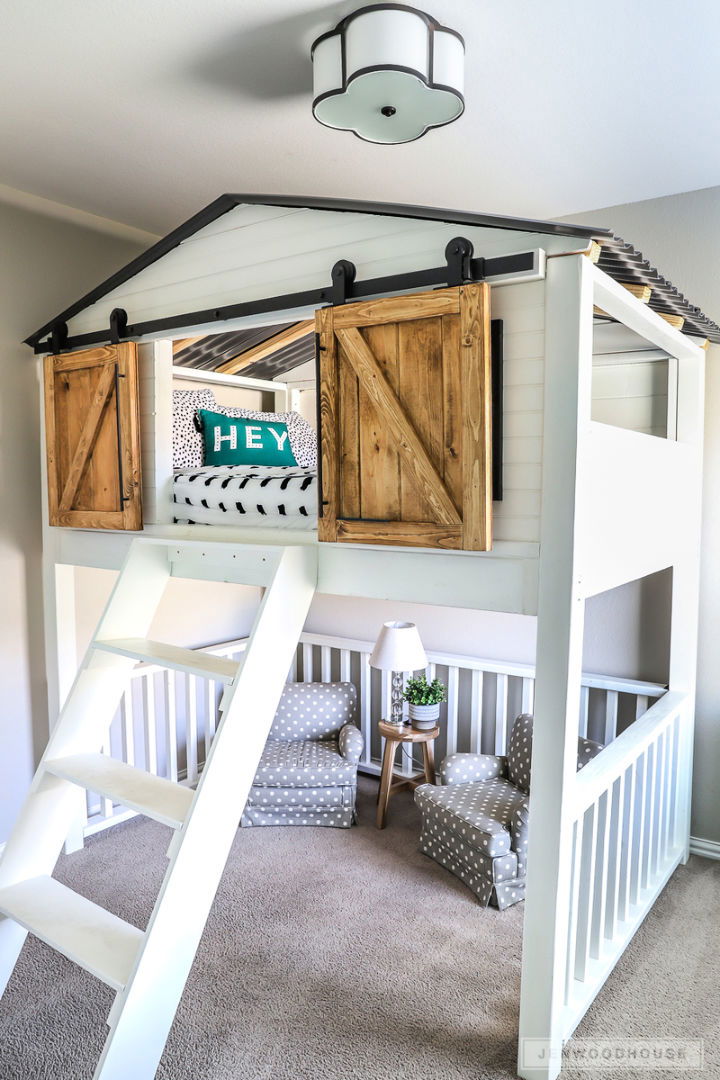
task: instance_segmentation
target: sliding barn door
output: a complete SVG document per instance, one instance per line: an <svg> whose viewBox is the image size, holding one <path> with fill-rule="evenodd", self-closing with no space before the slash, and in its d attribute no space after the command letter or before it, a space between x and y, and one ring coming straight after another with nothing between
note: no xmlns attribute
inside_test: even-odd
<svg viewBox="0 0 720 1080"><path fill-rule="evenodd" d="M46 357L44 363L47 464L50 525L123 530L142 529L140 448L138 412L137 352L135 344L123 344Z"/></svg>
<svg viewBox="0 0 720 1080"><path fill-rule="evenodd" d="M316 314L320 364L321 490L320 540L477 550L490 549L492 510L490 288L484 283L462 287L320 309Z"/></svg>

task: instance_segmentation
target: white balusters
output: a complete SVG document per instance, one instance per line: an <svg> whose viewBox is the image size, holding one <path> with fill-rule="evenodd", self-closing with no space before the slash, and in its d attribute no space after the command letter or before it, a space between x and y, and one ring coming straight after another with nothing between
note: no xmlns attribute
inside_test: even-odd
<svg viewBox="0 0 720 1080"><path fill-rule="evenodd" d="M330 646L324 644L321 648L321 682L332 682L331 667L332 658Z"/></svg>
<svg viewBox="0 0 720 1080"><path fill-rule="evenodd" d="M364 743L364 748L361 760L364 765L369 765L371 761L371 738L372 734L371 726L372 690L372 670L369 663L370 657L370 652L362 652L360 659L360 725Z"/></svg>
<svg viewBox="0 0 720 1080"><path fill-rule="evenodd" d="M606 691L605 716L604 735L603 742L605 746L611 743L617 736L619 701L619 695L617 691L610 690Z"/></svg>
<svg viewBox="0 0 720 1080"><path fill-rule="evenodd" d="M197 676L190 674L186 674L185 680L186 732L185 740L186 754L186 778L190 784L196 783L198 778L198 763L197 744L198 736L197 713Z"/></svg>
<svg viewBox="0 0 720 1080"><path fill-rule="evenodd" d="M340 650L340 680L346 682L351 681L351 667L352 655L349 649L344 648Z"/></svg>
<svg viewBox="0 0 720 1080"><path fill-rule="evenodd" d="M167 669L164 673L165 701L166 766L166 778L176 782L178 778L177 715L176 710L176 687L175 672Z"/></svg>
<svg viewBox="0 0 720 1080"><path fill-rule="evenodd" d="M313 670L314 666L313 661L313 648L312 644L305 642L302 647L303 665L303 682L313 682Z"/></svg>
<svg viewBox="0 0 720 1080"><path fill-rule="evenodd" d="M446 729L446 750L448 755L456 752L457 747L458 727L459 689L459 668L449 666L448 671Z"/></svg>
<svg viewBox="0 0 720 1080"><path fill-rule="evenodd" d="M645 711L638 726L628 728L605 757L603 753L577 775L575 782L576 801L569 884L570 899L565 980L565 1003L571 1017L580 1017L606 976L609 961L614 962L649 909L658 891L679 861L684 844L677 834L676 821L681 773L682 724L686 723L682 694L672 694ZM615 727L617 702L606 703L606 715Z"/></svg>
<svg viewBox="0 0 720 1080"><path fill-rule="evenodd" d="M155 674L151 672L144 675L142 679L143 734L144 740L145 770L153 774L157 774L158 768L157 745L157 727L155 701Z"/></svg>
<svg viewBox="0 0 720 1080"><path fill-rule="evenodd" d="M503 755L507 752L508 732L508 676L504 674L497 674L496 679L495 737L495 754Z"/></svg>
<svg viewBox="0 0 720 1080"><path fill-rule="evenodd" d="M532 714L534 709L534 703L535 683L534 678L522 677L521 702L521 709L522 713Z"/></svg>
<svg viewBox="0 0 720 1080"><path fill-rule="evenodd" d="M589 687L582 684L580 692L580 709L579 734L583 737L587 737L588 733L589 715Z"/></svg>
<svg viewBox="0 0 720 1080"><path fill-rule="evenodd" d="M482 753L483 709L483 671L474 668L471 673L470 740L470 751L476 753Z"/></svg>

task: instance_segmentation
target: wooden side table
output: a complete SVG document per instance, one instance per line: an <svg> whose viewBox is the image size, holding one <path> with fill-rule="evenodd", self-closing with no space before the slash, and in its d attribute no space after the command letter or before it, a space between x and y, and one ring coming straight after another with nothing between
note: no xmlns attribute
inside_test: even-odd
<svg viewBox="0 0 720 1080"><path fill-rule="evenodd" d="M413 789L423 782L435 784L434 749L433 743L440 733L439 725L425 731L413 729L410 725L405 725L401 728L380 720L378 728L385 741L380 788L377 805L376 826L380 829L385 827L388 803L391 794L405 788ZM403 743L422 743L424 772L393 782L393 771L397 747Z"/></svg>

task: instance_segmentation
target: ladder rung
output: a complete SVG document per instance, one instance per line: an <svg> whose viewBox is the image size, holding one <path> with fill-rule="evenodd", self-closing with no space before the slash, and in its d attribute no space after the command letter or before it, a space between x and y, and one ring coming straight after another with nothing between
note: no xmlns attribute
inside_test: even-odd
<svg viewBox="0 0 720 1080"><path fill-rule="evenodd" d="M117 639L94 642L94 647L107 652L131 657L140 661L147 662L231 684L239 670L237 662L201 651L187 649L160 642L143 639Z"/></svg>
<svg viewBox="0 0 720 1080"><path fill-rule="evenodd" d="M184 822L194 795L193 790L100 754L79 754L47 761L44 767L52 774L77 784L173 828L179 828Z"/></svg>
<svg viewBox="0 0 720 1080"><path fill-rule="evenodd" d="M142 931L88 900L49 876L40 876L0 889L0 912L23 926L36 936L116 990L122 989L127 982L144 935Z"/></svg>

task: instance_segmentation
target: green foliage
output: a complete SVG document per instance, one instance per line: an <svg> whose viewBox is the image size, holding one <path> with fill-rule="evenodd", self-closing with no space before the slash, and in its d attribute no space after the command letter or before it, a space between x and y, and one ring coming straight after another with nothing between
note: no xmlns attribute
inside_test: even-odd
<svg viewBox="0 0 720 1080"><path fill-rule="evenodd" d="M403 696L408 703L416 705L434 705L446 701L446 687L436 678L429 684L424 674L416 678L409 679Z"/></svg>

